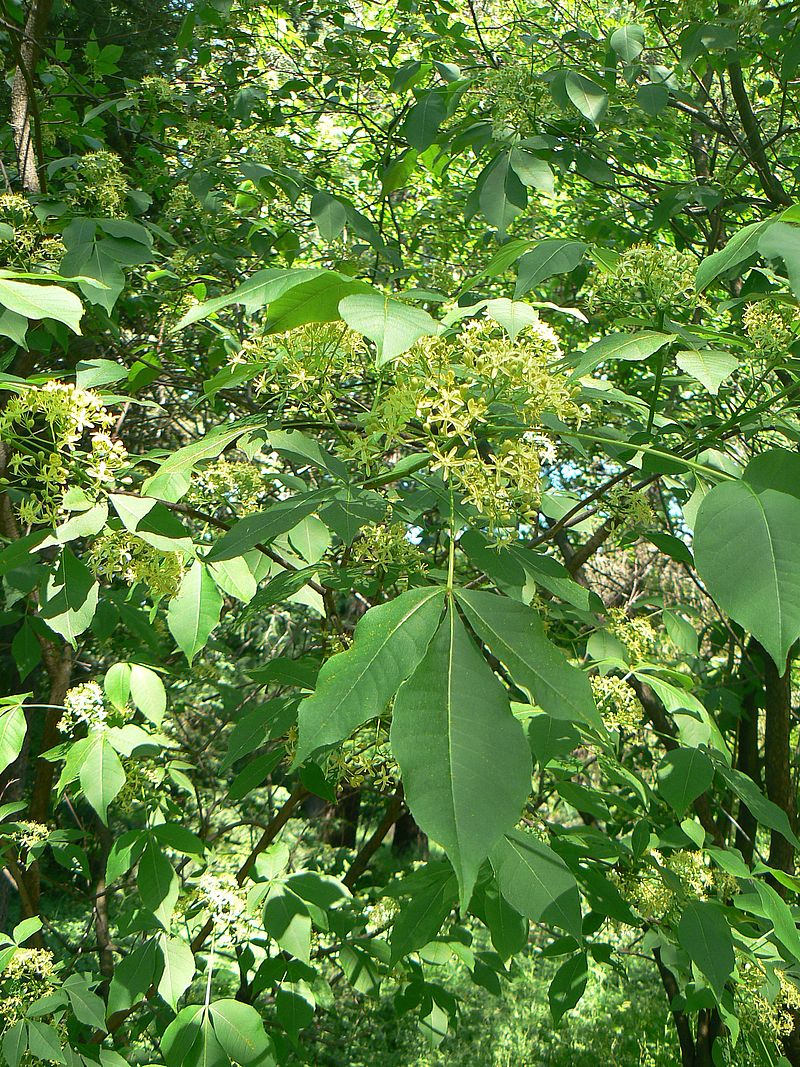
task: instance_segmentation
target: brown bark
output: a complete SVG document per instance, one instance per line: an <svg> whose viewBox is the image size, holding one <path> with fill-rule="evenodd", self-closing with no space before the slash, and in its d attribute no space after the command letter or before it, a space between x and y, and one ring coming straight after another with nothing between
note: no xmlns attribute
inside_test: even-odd
<svg viewBox="0 0 800 1067"><path fill-rule="evenodd" d="M747 775L759 785L760 779L759 744L758 734L759 726L759 712L755 689L751 689L745 694L742 704L742 713L738 723L736 768ZM742 800L738 807L735 844L748 864L752 861L757 829L757 820Z"/></svg>
<svg viewBox="0 0 800 1067"><path fill-rule="evenodd" d="M376 853L389 831L395 824L400 816L403 808L403 796L402 787L398 787L397 791L390 800L383 818L374 831L363 844L343 880L344 884L352 889L358 879L367 869L372 856Z"/></svg>
<svg viewBox="0 0 800 1067"><path fill-rule="evenodd" d="M41 48L41 42L48 22L53 0L33 0L26 19L24 30L18 35L11 34L12 46L15 52L16 66L11 89L11 112L10 117L17 157L19 176L22 187L28 193L44 192L43 159L38 107L35 90L35 71Z"/></svg>
<svg viewBox="0 0 800 1067"><path fill-rule="evenodd" d="M770 657L764 653L765 719L764 773L767 797L787 814L790 825L794 827L796 820L796 808L791 776L790 732L791 728L791 672L789 668L781 675ZM787 873L792 873L794 864L794 846L778 831L773 830L770 837L769 866ZM783 894L786 890L777 883L776 890Z"/></svg>

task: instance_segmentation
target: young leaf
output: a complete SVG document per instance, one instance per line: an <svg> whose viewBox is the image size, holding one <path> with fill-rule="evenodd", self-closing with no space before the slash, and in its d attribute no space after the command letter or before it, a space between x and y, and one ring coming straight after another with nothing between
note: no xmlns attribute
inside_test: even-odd
<svg viewBox="0 0 800 1067"><path fill-rule="evenodd" d="M438 324L426 311L377 293L376 294L348 296L340 302L339 310L343 320L354 330L368 338L376 344L377 362L378 367L390 362L409 349L420 337L437 334Z"/></svg>
<svg viewBox="0 0 800 1067"><path fill-rule="evenodd" d="M158 993L173 1010L177 1010L177 1002L190 985L195 973L195 962L190 946L181 938L164 935L157 944L163 963L163 970L158 985Z"/></svg>
<svg viewBox="0 0 800 1067"><path fill-rule="evenodd" d="M90 735L91 741L80 769L80 782L84 795L103 823L107 824L107 808L125 784L126 776L121 761L104 734Z"/></svg>
<svg viewBox="0 0 800 1067"><path fill-rule="evenodd" d="M299 764L318 749L344 739L359 725L382 714L402 683L411 673L424 655L442 614L443 592L435 587L409 590L390 602L370 609L357 624L351 648L329 659L320 672L316 692L301 703L298 714L298 741L295 763Z"/></svg>
<svg viewBox="0 0 800 1067"><path fill-rule="evenodd" d="M505 690L478 651L451 605L414 674L403 684L395 700L391 733L392 749L401 769L407 802L419 826L443 847L456 871L462 906L467 906L480 866L503 833L512 828L530 791L531 758L521 725L512 715Z"/></svg>
<svg viewBox="0 0 800 1067"><path fill-rule="evenodd" d="M738 365L738 359L730 353L711 349L681 351L676 354L676 362L681 369L701 383L709 393L716 396L722 383L731 375Z"/></svg>
<svg viewBox="0 0 800 1067"><path fill-rule="evenodd" d="M184 576L177 594L170 601L167 613L167 623L170 631L190 664L198 651L204 647L210 634L218 623L223 601L215 583L206 566L197 559Z"/></svg>

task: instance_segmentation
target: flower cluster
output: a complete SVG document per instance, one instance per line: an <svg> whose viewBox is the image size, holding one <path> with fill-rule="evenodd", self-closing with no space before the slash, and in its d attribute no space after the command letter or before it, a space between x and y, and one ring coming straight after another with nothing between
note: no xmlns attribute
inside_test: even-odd
<svg viewBox="0 0 800 1067"><path fill-rule="evenodd" d="M48 235L35 216L32 205L25 197L19 194L8 193L0 195L0 264L8 268L28 271L37 266L53 267L64 255L65 249L59 236Z"/></svg>
<svg viewBox="0 0 800 1067"><path fill-rule="evenodd" d="M598 676L591 677L591 686L598 708L605 724L608 728L630 733L634 732L641 726L644 712L641 704L631 686L621 678L614 676Z"/></svg>
<svg viewBox="0 0 800 1067"><path fill-rule="evenodd" d="M735 989L737 1016L744 1030L763 1034L769 1040L790 1034L795 1027L795 1016L800 1010L800 988L780 969L776 968L773 973L779 988L774 992L774 982L770 983L769 976L759 963L738 953L737 964L738 979Z"/></svg>
<svg viewBox="0 0 800 1067"><path fill-rule="evenodd" d="M163 773L150 761L139 759L123 759L122 763L125 775L125 783L113 802L121 812L129 814L141 808L152 804L154 799L159 796L159 791L163 781Z"/></svg>
<svg viewBox="0 0 800 1067"><path fill-rule="evenodd" d="M505 61L499 68L488 71L481 80L481 87L490 106L494 137L501 138L514 134L524 138L538 131L542 118L553 112L553 99L544 80L532 71L530 65Z"/></svg>
<svg viewBox="0 0 800 1067"><path fill-rule="evenodd" d="M748 304L743 312L743 325L758 354L770 358L779 358L784 357L795 338L794 328L797 322L796 309L785 304L768 301L756 301Z"/></svg>
<svg viewBox="0 0 800 1067"><path fill-rule="evenodd" d="M328 764L330 771L338 776L339 780L354 788L358 788L367 784L380 791L393 790L400 778L400 772L390 750L388 727L382 722L376 726L370 725L359 730L329 757Z"/></svg>
<svg viewBox="0 0 800 1067"><path fill-rule="evenodd" d="M694 900L706 900L712 897L725 897L731 893L731 877L725 872L710 866L700 851L677 850L666 857L657 851L650 851L647 861L635 869L615 873L614 880L622 896L644 920L676 922L686 904Z"/></svg>
<svg viewBox="0 0 800 1067"><path fill-rule="evenodd" d="M561 357L558 337L538 318L513 342L488 321L473 321L455 338L440 336L421 339L408 356L408 372L383 394L365 424L371 438L393 435L412 425L419 428L425 447L433 457L432 468L440 470L495 529L516 525L517 520L531 521L539 504L541 461L554 459L552 442L539 431L544 413L549 412L564 420L580 417L569 382L551 366Z"/></svg>
<svg viewBox="0 0 800 1067"><path fill-rule="evenodd" d="M17 1022L34 1002L53 992L56 986L55 965L53 954L43 949L17 948L0 976L0 988L2 992L0 999L0 1030L5 1031Z"/></svg>
<svg viewBox="0 0 800 1067"><path fill-rule="evenodd" d="M187 500L189 504L199 508L219 507L223 502L231 512L239 517L257 510L264 500L268 490L267 471L246 461L236 462L224 457L205 466L196 473Z"/></svg>
<svg viewBox="0 0 800 1067"><path fill-rule="evenodd" d="M409 540L407 528L402 522L371 524L363 527L357 540L353 544L350 560L354 565L397 575L420 571L422 565L422 556L418 548Z"/></svg>
<svg viewBox="0 0 800 1067"><path fill-rule="evenodd" d="M264 334L246 341L232 362L254 364L262 370L256 384L259 396L267 401L271 409L281 417L302 415L328 419L334 410L356 391L364 379L368 354L363 338L340 323L311 323L277 335Z"/></svg>
<svg viewBox="0 0 800 1067"><path fill-rule="evenodd" d="M233 937L246 928L249 921L247 894L232 875L226 874L215 875L206 870L198 880L193 896L193 901L198 904L201 910L209 916L217 927L225 930Z"/></svg>
<svg viewBox="0 0 800 1067"><path fill-rule="evenodd" d="M96 577L111 580L118 578L132 586L142 582L155 598L170 597L176 593L183 575L184 565L182 557L178 553L159 550L128 531L106 529L92 544L88 557L88 565Z"/></svg>
<svg viewBox="0 0 800 1067"><path fill-rule="evenodd" d="M613 269L600 274L595 283L593 301L594 309L613 315L650 315L669 311L673 315L689 313L697 304L698 298L695 287L696 260L690 254L671 248L640 244L633 246L622 253Z"/></svg>
<svg viewBox="0 0 800 1067"><path fill-rule="evenodd" d="M61 512L64 493L69 488L79 486L95 499L113 489L120 471L127 463L127 453L120 442L112 440L107 431L114 421L97 395L70 384L51 381L39 388L30 388L12 397L0 415L0 435L11 447L4 484L25 494L18 506L19 519L26 525L47 525L56 523Z"/></svg>
<svg viewBox="0 0 800 1067"><path fill-rule="evenodd" d="M79 731L84 732L100 731L115 726L121 726L130 718L131 712L125 709L120 710L107 703L102 689L98 683L91 681L79 684L67 691L64 701L64 712L58 724L59 733L72 737Z"/></svg>
<svg viewBox="0 0 800 1067"><path fill-rule="evenodd" d="M34 821L21 821L16 824L16 828L13 834L13 838L20 850L29 853L45 844L49 838L50 830L45 824Z"/></svg>
<svg viewBox="0 0 800 1067"><path fill-rule="evenodd" d="M69 203L74 210L81 213L103 217L123 217L126 213L126 202L128 191L128 185L123 169L122 161L118 155L107 150L99 150L85 154L80 160L74 180L70 182L67 197Z"/></svg>
<svg viewBox="0 0 800 1067"><path fill-rule="evenodd" d="M286 139L260 130L253 130L248 135L248 150L259 162L271 166L276 166L286 162L288 155L288 148Z"/></svg>
<svg viewBox="0 0 800 1067"><path fill-rule="evenodd" d="M612 608L609 613L610 619L610 630L625 646L631 664L638 664L648 659L655 649L658 641L658 635L649 620L641 616L628 617L624 608Z"/></svg>
<svg viewBox="0 0 800 1067"><path fill-rule="evenodd" d="M400 909L399 902L391 897L380 897L375 903L365 908L366 926L366 931L371 934L384 930L393 923Z"/></svg>
<svg viewBox="0 0 800 1067"><path fill-rule="evenodd" d="M624 485L616 485L609 490L604 499L604 503L612 517L616 519L619 524L626 527L646 527L652 524L654 517L654 511L645 493Z"/></svg>

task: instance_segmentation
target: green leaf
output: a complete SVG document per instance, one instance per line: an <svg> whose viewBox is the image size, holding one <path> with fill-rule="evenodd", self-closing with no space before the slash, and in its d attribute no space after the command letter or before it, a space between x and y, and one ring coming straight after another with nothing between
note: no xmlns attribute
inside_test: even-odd
<svg viewBox="0 0 800 1067"><path fill-rule="evenodd" d="M98 815L103 823L108 824L108 807L125 784L126 776L121 761L104 734L89 735L92 742L86 752L80 771L79 779L85 798Z"/></svg>
<svg viewBox="0 0 800 1067"><path fill-rule="evenodd" d="M63 981L62 988L67 994L71 1008L78 1021L101 1031L105 1030L105 1020L106 1008L103 1000L88 987L84 976L77 974L72 974Z"/></svg>
<svg viewBox="0 0 800 1067"><path fill-rule="evenodd" d="M10 1067L18 1067L28 1047L28 1033L26 1021L20 1019L4 1033L2 1040L2 1052L4 1058Z"/></svg>
<svg viewBox="0 0 800 1067"><path fill-rule="evenodd" d="M77 644L77 637L87 629L93 619L98 602L99 586L90 571L69 549L64 548L58 570L48 581L39 613L50 629L63 637L74 648Z"/></svg>
<svg viewBox="0 0 800 1067"><path fill-rule="evenodd" d="M283 332L310 322L332 322L339 319L339 304L345 297L361 294L374 294L375 290L366 283L334 271L327 271L293 287L270 304L266 328L271 333Z"/></svg>
<svg viewBox="0 0 800 1067"><path fill-rule="evenodd" d="M177 1002L190 986L195 973L195 960L190 946L181 938L165 935L158 941L158 947L163 963L163 970L158 985L158 993L173 1010L177 1010Z"/></svg>
<svg viewBox="0 0 800 1067"><path fill-rule="evenodd" d="M560 238L553 238L539 241L532 250L524 254L520 259L514 297L518 299L540 283L555 275L570 272L581 262L587 247L584 242Z"/></svg>
<svg viewBox="0 0 800 1067"><path fill-rule="evenodd" d="M382 975L374 958L363 948L357 945L344 944L339 951L338 960L344 974L350 984L356 991L368 995L377 995L380 990Z"/></svg>
<svg viewBox="0 0 800 1067"><path fill-rule="evenodd" d="M795 296L800 297L800 227L790 225L783 222L774 222L759 236L758 249L761 255L767 259L772 260L780 258L784 262L792 290Z"/></svg>
<svg viewBox="0 0 800 1067"><path fill-rule="evenodd" d="M210 571L218 587L224 592L248 605L257 592L258 584L245 558L238 556L232 559L210 564Z"/></svg>
<svg viewBox="0 0 800 1067"><path fill-rule="evenodd" d="M510 164L518 177L526 187L537 189L551 195L554 191L554 182L553 171L547 162L536 157L520 148L515 147L510 152Z"/></svg>
<svg viewBox="0 0 800 1067"><path fill-rule="evenodd" d="M626 63L630 63L637 59L643 50L645 41L645 30L640 26L632 24L620 27L611 34L609 43L618 56Z"/></svg>
<svg viewBox="0 0 800 1067"><path fill-rule="evenodd" d="M753 881L760 905L756 908L749 902L750 898L749 894L734 899L734 905L772 921L775 939L791 954L795 961L800 961L800 935L791 909L772 886L760 880Z"/></svg>
<svg viewBox="0 0 800 1067"><path fill-rule="evenodd" d="M658 791L678 815L683 815L696 798L706 791L713 780L714 768L709 758L698 749L686 748L677 748L665 755L658 766Z"/></svg>
<svg viewBox="0 0 800 1067"><path fill-rule="evenodd" d="M6 770L17 758L22 750L27 727L25 714L21 703L0 708L0 773Z"/></svg>
<svg viewBox="0 0 800 1067"><path fill-rule="evenodd" d="M223 601L215 583L206 566L199 561L195 561L183 577L179 590L169 603L167 614L167 624L178 646L185 654L190 665L197 652L204 647L210 634L219 621Z"/></svg>
<svg viewBox="0 0 800 1067"><path fill-rule="evenodd" d="M711 349L687 350L676 353L676 361L681 370L693 377L703 385L710 394L717 396L720 386L733 372L738 366L738 359L730 353Z"/></svg>
<svg viewBox="0 0 800 1067"><path fill-rule="evenodd" d="M432 90L424 94L410 111L404 122L400 132L412 148L422 152L432 145L436 138L439 128L446 117L448 108L446 95L441 90Z"/></svg>
<svg viewBox="0 0 800 1067"><path fill-rule="evenodd" d="M529 933L529 921L508 903L504 896L490 885L487 889L483 906L483 914L479 916L485 923L489 930L493 946L502 959L506 960L522 951L527 944Z"/></svg>
<svg viewBox="0 0 800 1067"><path fill-rule="evenodd" d="M166 1067L230 1067L230 1061L220 1044L214 1032L211 1015L208 1009L198 1005L192 1005L182 1010L165 1031L161 1043Z"/></svg>
<svg viewBox="0 0 800 1067"><path fill-rule="evenodd" d="M691 901L683 910L677 932L678 942L698 969L708 981L717 998L721 998L727 981L732 975L735 964L735 958L731 930L721 907L716 903L708 901Z"/></svg>
<svg viewBox="0 0 800 1067"><path fill-rule="evenodd" d="M216 458L223 450L248 431L266 425L267 419L260 417L241 419L230 425L217 428L205 434L202 439L177 450L164 460L155 474L144 481L141 492L160 499L172 502L180 500L190 487L192 471L198 463ZM130 505L128 498L112 495L112 502L124 521L122 509Z"/></svg>
<svg viewBox="0 0 800 1067"><path fill-rule="evenodd" d="M716 771L738 798L742 800L759 823L782 834L795 848L800 848L800 841L792 830L786 812L776 804L766 798L753 780L742 772L718 763Z"/></svg>
<svg viewBox="0 0 800 1067"><path fill-rule="evenodd" d="M342 740L361 724L384 713L390 700L422 659L441 616L444 592L436 588L411 589L388 603L371 608L357 624L352 646L346 651L328 659L319 674L316 692L301 703L298 714L298 742L295 763L299 764L318 749Z"/></svg>
<svg viewBox="0 0 800 1067"><path fill-rule="evenodd" d="M391 935L392 962L396 962L408 954L422 948L436 936L457 900L458 888L451 866L444 862L429 865L420 872L425 875L420 884L416 885L409 901L402 906L395 920Z"/></svg>
<svg viewBox="0 0 800 1067"><path fill-rule="evenodd" d="M774 449L753 458L739 481L730 481L714 486L701 503L695 525L694 553L698 572L711 595L724 610L762 644L774 661L780 674L784 671L789 650L800 635L800 454Z"/></svg>
<svg viewBox="0 0 800 1067"><path fill-rule="evenodd" d="M646 359L675 339L675 335L651 331L643 331L636 334L613 334L605 337L589 346L582 354L573 373L573 377L579 377L587 373L602 362L611 359L630 361L640 361Z"/></svg>
<svg viewBox="0 0 800 1067"><path fill-rule="evenodd" d="M263 916L264 928L283 950L306 963L310 962L311 939L311 918L307 907L303 900L284 885L276 885L271 888L264 905Z"/></svg>
<svg viewBox="0 0 800 1067"><path fill-rule="evenodd" d="M130 696L131 665L125 662L121 662L112 665L104 676L103 685L106 696L115 708L122 710L127 707Z"/></svg>
<svg viewBox="0 0 800 1067"><path fill-rule="evenodd" d="M512 341L528 326L539 322L539 316L536 310L527 303L506 298L499 298L486 301L485 307L486 313L503 327Z"/></svg>
<svg viewBox="0 0 800 1067"><path fill-rule="evenodd" d="M596 708L589 679L585 673L569 663L557 647L546 637L541 621L533 609L522 603L484 591L457 590L456 595L470 624L481 639L507 668L514 682L527 693L530 699L555 718L583 722L604 733L602 720Z"/></svg>
<svg viewBox="0 0 800 1067"><path fill-rule="evenodd" d="M310 209L312 218L323 240L330 242L338 238L344 229L347 219L347 208L342 202L324 191L319 191L312 197Z"/></svg>
<svg viewBox="0 0 800 1067"><path fill-rule="evenodd" d="M159 920L164 927L168 927L180 890L178 877L170 862L164 854L161 846L155 837L149 836L139 863L137 875L137 884L143 905Z"/></svg>
<svg viewBox="0 0 800 1067"><path fill-rule="evenodd" d="M608 106L608 94L596 83L581 73L569 70L566 75L565 86L567 95L571 101L582 115L595 125L598 125Z"/></svg>
<svg viewBox="0 0 800 1067"><path fill-rule="evenodd" d="M377 355L377 365L381 366L390 362L409 349L421 337L438 333L438 324L427 312L380 294L346 296L339 305L339 311L343 320L355 331L362 334L375 343Z"/></svg>
<svg viewBox="0 0 800 1067"><path fill-rule="evenodd" d="M267 543L292 529L305 517L316 511L327 497L325 492L316 491L298 495L287 500L278 502L263 511L255 512L237 521L214 545L204 558L205 563L215 563L241 556L259 544Z"/></svg>
<svg viewBox="0 0 800 1067"><path fill-rule="evenodd" d="M254 313L278 298L295 286L327 272L320 268L270 268L257 272L230 293L208 300L193 307L182 317L172 331L177 332L196 322L207 318L226 307L235 304L244 305L247 311Z"/></svg>
<svg viewBox="0 0 800 1067"><path fill-rule="evenodd" d="M51 319L64 323L76 334L80 334L80 320L83 314L83 307L79 298L68 290L60 286L33 284L0 277L0 306L15 314L31 320Z"/></svg>
<svg viewBox="0 0 800 1067"><path fill-rule="evenodd" d="M530 791L531 757L520 723L512 716L506 691L481 656L451 605L420 664L400 689L395 700L391 732L392 750L400 766L407 803L419 826L445 850L457 874L462 908L467 906L480 866L503 834L514 826Z"/></svg>
<svg viewBox="0 0 800 1067"><path fill-rule="evenodd" d="M479 204L482 212L491 226L495 227L500 236L504 236L508 226L527 204L527 195L525 187L511 164L511 156L509 152L503 152L487 167L480 181Z"/></svg>
<svg viewBox="0 0 800 1067"><path fill-rule="evenodd" d="M761 238L775 223L775 219L769 218L760 222L751 224L737 231L722 249L703 259L696 272L695 287L698 292L702 291L718 277L754 256L758 250Z"/></svg>
<svg viewBox="0 0 800 1067"><path fill-rule="evenodd" d="M114 973L109 990L107 1012L109 1016L128 1009L143 999L155 980L158 960L156 941L149 941L123 956L115 963Z"/></svg>
<svg viewBox="0 0 800 1067"><path fill-rule="evenodd" d="M588 965L586 953L578 953L563 963L559 968L551 982L548 992L548 998L551 1014L555 1023L559 1022L565 1013L575 1007L583 995L588 981Z"/></svg>
<svg viewBox="0 0 800 1067"><path fill-rule="evenodd" d="M259 1012L251 1005L230 998L213 1003L210 1008L212 1022L217 1039L227 1055L234 1063L246 1066L258 1062L264 1064L264 1057L273 1052L273 1045L266 1033Z"/></svg>
<svg viewBox="0 0 800 1067"><path fill-rule="evenodd" d="M130 696L138 710L157 727L161 725L166 708L166 693L164 685L159 675L154 671L147 667L136 664L130 664Z"/></svg>
<svg viewBox="0 0 800 1067"><path fill-rule="evenodd" d="M506 833L492 851L490 857L501 894L516 911L534 922L553 924L580 939L582 928L582 920L577 882L561 858L547 845L530 835L515 830Z"/></svg>
<svg viewBox="0 0 800 1067"><path fill-rule="evenodd" d="M58 1033L53 1026L36 1020L30 1019L27 1024L28 1028L28 1048L33 1057L44 1061L65 1065L66 1061Z"/></svg>

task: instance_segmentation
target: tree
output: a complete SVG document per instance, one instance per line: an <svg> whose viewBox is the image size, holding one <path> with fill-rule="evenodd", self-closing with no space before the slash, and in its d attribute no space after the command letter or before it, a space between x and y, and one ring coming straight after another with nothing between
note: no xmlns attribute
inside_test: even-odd
<svg viewBox="0 0 800 1067"><path fill-rule="evenodd" d="M384 993L437 1046L455 1029L458 1004L434 960L457 956L480 985L500 985L514 956L536 950L563 957L548 996L555 1025L579 1002L595 967L622 968L630 951L649 957L666 993L682 1065L800 1062L800 937L795 920L797 722L792 683L800 620L800 466L796 410L800 233L797 208L796 13L792 5L639 5L629 22L608 11L511 4L284 5L212 4L55 8L5 2L0 25L10 87L1 218L0 334L7 342L1 387L3 652L9 686L0 706L1 842L8 897L0 976L5 1061L291 1064L307 1062L341 979L365 999ZM384 845L410 819L430 845L424 863ZM67 898L81 917L78 935L62 919Z"/></svg>

